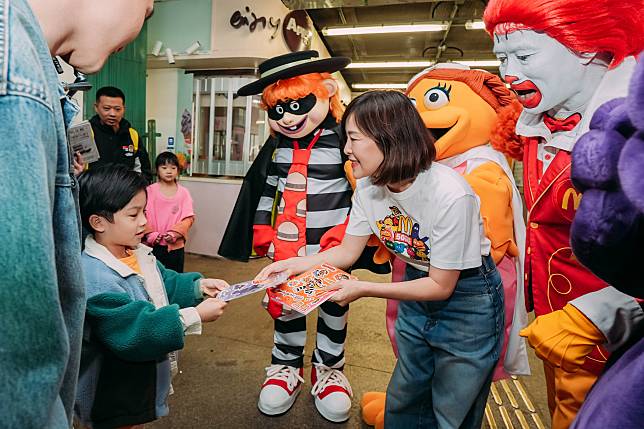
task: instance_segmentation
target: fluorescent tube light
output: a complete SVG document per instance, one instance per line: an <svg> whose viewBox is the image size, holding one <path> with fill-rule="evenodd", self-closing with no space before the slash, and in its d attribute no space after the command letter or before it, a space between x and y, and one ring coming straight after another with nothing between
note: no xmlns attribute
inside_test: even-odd
<svg viewBox="0 0 644 429"><path fill-rule="evenodd" d="M326 36L354 35L365 34L407 33L410 32L437 32L446 30L448 26L447 23L439 23L414 24L400 25L390 25L347 27L338 27L326 28L322 30L322 34Z"/></svg>
<svg viewBox="0 0 644 429"><path fill-rule="evenodd" d="M484 22L480 20L475 20L477 21L467 21L465 24L465 28L468 30L485 30L485 26Z"/></svg>
<svg viewBox="0 0 644 429"><path fill-rule="evenodd" d="M468 61L466 60L462 61L458 60L460 61L455 61L455 62L472 67L499 67L500 65L500 61L496 60L474 60Z"/></svg>
<svg viewBox="0 0 644 429"><path fill-rule="evenodd" d="M431 66L435 63L431 61L410 61L396 62L393 61L389 62L355 62L350 64L345 68L349 69L353 68L358 69L381 68L426 68ZM501 63L497 60L460 60L453 62L473 67L498 67Z"/></svg>
<svg viewBox="0 0 644 429"><path fill-rule="evenodd" d="M361 84L357 82L356 84L352 84L352 88L357 89L406 89L407 84L403 83L391 83L377 84L365 83Z"/></svg>
<svg viewBox="0 0 644 429"><path fill-rule="evenodd" d="M414 67L420 68L432 66L433 62L429 61L417 61L397 62L391 61L393 62L355 62L350 64L345 68L416 68Z"/></svg>

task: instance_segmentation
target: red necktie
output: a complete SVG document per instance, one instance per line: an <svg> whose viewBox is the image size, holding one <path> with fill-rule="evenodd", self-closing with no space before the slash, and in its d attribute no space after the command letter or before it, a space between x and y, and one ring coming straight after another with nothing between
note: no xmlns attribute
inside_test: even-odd
<svg viewBox="0 0 644 429"><path fill-rule="evenodd" d="M546 126L552 133L560 131L569 131L575 128L575 127L579 122L582 118L580 113L575 113L564 119L557 119L550 116L545 113L543 117L543 121Z"/></svg>

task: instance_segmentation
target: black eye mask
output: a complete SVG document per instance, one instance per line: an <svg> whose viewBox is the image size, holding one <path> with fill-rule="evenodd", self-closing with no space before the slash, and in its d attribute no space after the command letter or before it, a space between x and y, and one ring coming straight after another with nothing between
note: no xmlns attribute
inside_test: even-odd
<svg viewBox="0 0 644 429"><path fill-rule="evenodd" d="M309 112L317 104L317 97L312 93L300 99L292 100L288 100L284 102L280 102L271 108L268 109L268 115L270 119L277 121L281 120L286 112L290 113L294 115L303 115Z"/></svg>

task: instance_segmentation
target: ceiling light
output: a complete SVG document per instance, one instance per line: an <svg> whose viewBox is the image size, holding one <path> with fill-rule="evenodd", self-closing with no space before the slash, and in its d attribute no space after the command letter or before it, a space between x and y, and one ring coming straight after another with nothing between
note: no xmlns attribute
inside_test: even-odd
<svg viewBox="0 0 644 429"><path fill-rule="evenodd" d="M171 48L166 48L166 50L165 50L167 62L170 64L175 64L175 59L172 51Z"/></svg>
<svg viewBox="0 0 644 429"><path fill-rule="evenodd" d="M475 20L477 21L467 21L465 24L465 28L468 30L484 30L485 26L484 22L480 20Z"/></svg>
<svg viewBox="0 0 644 429"><path fill-rule="evenodd" d="M418 61L396 62L355 62L350 64L345 68L411 68L420 68L432 66L433 62L429 61Z"/></svg>
<svg viewBox="0 0 644 429"><path fill-rule="evenodd" d="M157 40L154 45L152 51L152 55L157 56L159 56L161 49L163 45L162 41L158 40Z"/></svg>
<svg viewBox="0 0 644 429"><path fill-rule="evenodd" d="M352 84L352 88L357 89L406 89L407 84L403 83L391 83L377 84L365 83L361 84L357 83L358 84Z"/></svg>
<svg viewBox="0 0 644 429"><path fill-rule="evenodd" d="M460 61L461 60L455 62L461 64L471 67L499 67L500 65L500 61L498 60L476 60L466 61L468 60Z"/></svg>
<svg viewBox="0 0 644 429"><path fill-rule="evenodd" d="M437 32L446 30L449 26L445 23L440 22L438 23L415 24L399 25L389 25L349 27L340 27L326 28L322 30L322 34L326 36L355 35L362 34L376 34L397 33L420 32Z"/></svg>
<svg viewBox="0 0 644 429"><path fill-rule="evenodd" d="M354 68L358 69L377 68L426 68L431 66L435 63L432 61L413 61L395 62L355 62L350 64L346 67L347 69ZM454 61L454 63L466 65L472 67L498 67L501 63L497 60L461 60L457 61Z"/></svg>
<svg viewBox="0 0 644 429"><path fill-rule="evenodd" d="M188 47L185 52L187 55L191 55L198 51L201 46L201 45L199 41L196 41Z"/></svg>

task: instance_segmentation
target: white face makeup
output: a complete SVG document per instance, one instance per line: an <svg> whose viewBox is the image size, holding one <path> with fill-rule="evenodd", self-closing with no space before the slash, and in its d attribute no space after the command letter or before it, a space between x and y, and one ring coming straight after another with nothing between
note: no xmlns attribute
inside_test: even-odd
<svg viewBox="0 0 644 429"><path fill-rule="evenodd" d="M517 30L507 34L494 34L494 53L501 62L500 73L503 78L519 96L519 100L527 112L537 114L552 110L556 112L560 110L571 111L582 108L588 101L596 89L598 67L604 67L596 64L589 65L589 59L578 56L556 40L545 34L529 30Z"/></svg>

